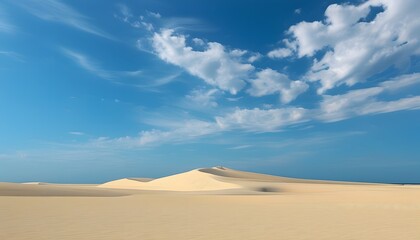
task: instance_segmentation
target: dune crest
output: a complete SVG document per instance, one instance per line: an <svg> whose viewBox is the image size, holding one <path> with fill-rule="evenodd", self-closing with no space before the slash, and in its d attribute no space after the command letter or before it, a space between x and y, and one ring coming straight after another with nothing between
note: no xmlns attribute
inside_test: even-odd
<svg viewBox="0 0 420 240"><path fill-rule="evenodd" d="M334 182L288 178L256 173L240 171L222 167L214 167L210 168L201 168L186 172L152 180L146 182L128 178L111 181L97 186L102 188L125 189L150 190L163 191L185 191L189 192L194 191L234 191L271 192L280 192L284 186L285 183L337 183Z"/></svg>
<svg viewBox="0 0 420 240"><path fill-rule="evenodd" d="M222 181L221 176L203 171L203 169L195 169L195 170L156 179L146 182L137 181L132 179L122 179L109 182L103 184L98 186L99 187L107 188L126 189L151 190L168 191L213 191L217 190L240 189L241 187L240 185L226 181Z"/></svg>

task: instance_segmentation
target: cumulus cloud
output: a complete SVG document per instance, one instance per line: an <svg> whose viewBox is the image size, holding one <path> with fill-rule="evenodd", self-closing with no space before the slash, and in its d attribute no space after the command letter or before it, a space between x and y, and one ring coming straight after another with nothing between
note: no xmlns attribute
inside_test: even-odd
<svg viewBox="0 0 420 240"><path fill-rule="evenodd" d="M157 55L163 60L167 62L183 68L191 74L198 77L211 85L234 94L240 91L246 85L245 80L254 68L252 65L241 62L241 60L227 51L223 45L215 42L207 42L205 51L197 51L186 44L186 37L183 35L176 35L172 29L165 29L160 32L154 33L152 40L154 49Z"/></svg>
<svg viewBox="0 0 420 240"><path fill-rule="evenodd" d="M244 88L247 82L251 82L251 87L247 92L253 96L262 96L276 93L280 93L282 103L288 103L293 100L300 94L306 91L308 87L303 81L290 81L287 76L271 69L266 69L255 73L255 67L247 62L253 62L262 56L257 53L253 53L248 57L249 51L238 49L228 50L221 44L214 42L205 43L203 40L195 38L191 41L205 48L203 51L194 50L191 46L187 46L185 35L176 35L172 29L164 29L159 33L155 33L152 40L154 50L159 57L169 63L182 67L191 74L204 80L206 83L225 91L229 91L232 94L236 94ZM253 80L253 75L257 76Z"/></svg>
<svg viewBox="0 0 420 240"><path fill-rule="evenodd" d="M292 81L284 74L282 74L274 70L268 68L263 70L256 73L257 78L251 81L251 88L248 89L248 93L253 96L263 96L278 93L280 94L280 98L282 103L288 103L295 99L299 95L307 90L308 86L307 84L301 81Z"/></svg>
<svg viewBox="0 0 420 240"><path fill-rule="evenodd" d="M262 55L259 53L254 53L256 54L252 54L248 59L248 62L252 63L261 59Z"/></svg>
<svg viewBox="0 0 420 240"><path fill-rule="evenodd" d="M268 53L267 56L271 58L285 58L290 56L293 55L293 51L291 49L287 48L279 48L274 50L273 50Z"/></svg>
<svg viewBox="0 0 420 240"><path fill-rule="evenodd" d="M344 4L332 4L325 10L325 17L324 21L302 22L290 27L288 32L291 36L287 49L296 53L298 57L314 57L315 53L321 52L321 57L314 59L313 65L305 77L311 81L320 81L321 85L318 91L321 94L330 89L343 84L351 86L359 82L365 81L376 74L380 73L390 67L399 67L409 62L411 56L420 54L420 22L417 17L420 6L420 2L415 0L396 1L388 0L371 0L358 5ZM283 57L290 53L281 48L281 51L274 50L270 52L272 57L277 55ZM374 15L373 19L368 19L369 14Z"/></svg>

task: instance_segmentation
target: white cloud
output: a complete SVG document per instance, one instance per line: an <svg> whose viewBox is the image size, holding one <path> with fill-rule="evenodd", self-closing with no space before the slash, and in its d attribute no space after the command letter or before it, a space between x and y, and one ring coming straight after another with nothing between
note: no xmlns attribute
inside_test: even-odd
<svg viewBox="0 0 420 240"><path fill-rule="evenodd" d="M193 38L192 40L196 45L200 46L204 46L205 44L204 40L203 40L199 38Z"/></svg>
<svg viewBox="0 0 420 240"><path fill-rule="evenodd" d="M156 18L161 18L161 14L157 12L147 11L147 13L148 15L153 17Z"/></svg>
<svg viewBox="0 0 420 240"><path fill-rule="evenodd" d="M22 55L15 52L9 51L0 51L0 55L2 55L13 59L21 62L24 62L24 57Z"/></svg>
<svg viewBox="0 0 420 240"><path fill-rule="evenodd" d="M70 131L72 132L68 132L68 134L73 135L81 136L86 134L84 132L74 131Z"/></svg>
<svg viewBox="0 0 420 240"><path fill-rule="evenodd" d="M184 143L202 137L223 132L234 130L242 130L256 132L268 132L277 131L279 128L300 122L305 121L305 116L306 110L299 108L278 109L262 110L257 108L255 109L237 109L233 112L220 117L216 117L215 121L205 121L193 119L163 123L171 128L167 130L162 130L154 129L140 132L137 137L131 137L129 136L117 138L99 138L93 141L92 145L105 147L110 146L122 148L137 148L152 145L158 145L166 143Z"/></svg>
<svg viewBox="0 0 420 240"><path fill-rule="evenodd" d="M156 54L163 60L183 68L193 75L203 79L206 83L233 94L237 93L246 86L246 81L250 81L253 86L247 92L254 96L262 96L275 93L277 92L281 94L281 100L284 104L290 102L307 89L307 85L301 81L290 81L287 76L270 69L263 70L256 73L258 79L250 80L251 76L255 71L254 66L244 62L257 60L261 55L257 53L251 53L251 56L246 60L245 56L250 53L245 50L235 49L230 51L225 49L223 45L214 42L206 43L200 39L194 38L192 42L207 47L202 51L195 50L186 44L186 37L183 35L176 35L172 29L164 29L159 33L155 33L152 40Z"/></svg>
<svg viewBox="0 0 420 240"><path fill-rule="evenodd" d="M195 139L214 134L230 131L265 132L274 132L279 131L289 126L311 121L332 122L359 116L377 114L405 110L411 110L420 109L420 96L415 96L386 101L380 99L381 94L388 94L401 89L420 84L420 74L408 74L379 84L378 86L365 89L353 90L341 95L328 96L326 95L318 107L311 109L293 107L262 109L258 108L250 109L244 109L238 108L225 114L215 117L213 121L205 121L194 119L178 120L164 120L160 117L156 120L151 121L153 125L167 130L161 130L155 129L147 131L142 131L137 137L105 138L100 138L95 140L91 144L98 147L105 147L110 146L120 148L138 148L166 143L183 143L191 141ZM236 149L245 148L238 145Z"/></svg>
<svg viewBox="0 0 420 240"><path fill-rule="evenodd" d="M125 5L123 4L119 4L116 6L118 6L121 16L119 17L118 15L117 17L121 18L119 19L125 22L129 22L130 18L134 17L133 16L130 9Z"/></svg>
<svg viewBox="0 0 420 240"><path fill-rule="evenodd" d="M102 78L110 80L114 78L114 76L109 72L103 69L96 63L83 54L76 52L75 51L63 48L62 51L64 54L75 62L81 67L90 72Z"/></svg>
<svg viewBox="0 0 420 240"><path fill-rule="evenodd" d="M143 16L135 17L128 6L127 6L123 4L118 4L120 5L117 5L119 9L119 14L115 14L114 17L126 23L135 28L143 28L150 32L154 30L154 25L150 22L144 20L147 19ZM160 18L160 14L158 13L154 13L146 11L148 15L153 17L154 18Z"/></svg>
<svg viewBox="0 0 420 240"><path fill-rule="evenodd" d="M0 34L1 32L6 33L12 33L16 31L16 26L15 26L12 24L10 22L7 15L6 14L3 10L3 9L0 8ZM2 7L1 5L0 7Z"/></svg>
<svg viewBox="0 0 420 240"><path fill-rule="evenodd" d="M411 56L420 54L420 24L417 11L420 7L420 2L416 0L395 1L391 0L371 0L358 5L342 4L343 5L333 4L328 7L325 12L325 21L301 22L290 27L288 32L291 36L289 49L297 53L298 57L313 57L318 51L327 51L319 59L315 59L313 65L306 76L308 80L321 82L321 86L318 91L321 94L330 89L343 84L350 86L368 79L392 66L403 66L410 61ZM380 7L384 9L371 22L366 19L373 7Z"/></svg>
<svg viewBox="0 0 420 240"><path fill-rule="evenodd" d="M378 86L364 89L353 90L341 95L333 95L335 96L324 95L323 100L320 104L320 108L315 118L320 120L329 122L342 120L356 116L371 114L376 114L404 110L408 110L420 108L420 96L417 96L388 101L378 100L378 95L386 92L390 92L416 84L420 84L420 74L414 74L404 75L382 83Z"/></svg>
<svg viewBox="0 0 420 240"><path fill-rule="evenodd" d="M252 145L240 145L238 146L237 146L229 148L227 149L233 150L237 150L249 148L254 146Z"/></svg>
<svg viewBox="0 0 420 240"><path fill-rule="evenodd" d="M247 52L248 51L239 49L235 49L230 51L230 55L234 57L241 57L247 53Z"/></svg>
<svg viewBox="0 0 420 240"><path fill-rule="evenodd" d="M408 74L382 83L375 87L350 91L344 94L330 96L325 94L318 108L308 109L294 107L270 109L261 109L257 108L251 109L237 109L230 113L220 117L216 117L216 121L220 128L226 131L236 129L260 132L270 132L279 130L284 127L295 124L307 121L314 121L333 122L364 115L370 115L405 110L411 110L420 109L420 96L416 96L401 98L394 100L380 100L381 94L390 93L393 91L417 84L420 84L420 74Z"/></svg>
<svg viewBox="0 0 420 240"><path fill-rule="evenodd" d="M251 109L237 109L231 113L221 117L216 117L216 121L220 128L226 130L239 129L256 132L270 132L279 130L282 127L297 123L302 122L307 120L307 110L302 108L296 108L293 107L289 108L269 109L267 110L257 108Z"/></svg>
<svg viewBox="0 0 420 240"><path fill-rule="evenodd" d="M141 86L139 87L144 87L148 88L153 87L151 88L158 87L159 87L173 82L177 80L177 79L181 74L181 72L175 72L177 73L172 73L162 77L154 78L153 82L150 84Z"/></svg>
<svg viewBox="0 0 420 240"><path fill-rule="evenodd" d="M217 125L213 123L199 120L188 120L183 123L183 125L175 129L167 131L154 130L141 132L139 138L139 145L145 145L155 143L159 144L163 142L163 143L168 142L183 142L200 137L207 135L213 134L219 132L220 130Z"/></svg>
<svg viewBox="0 0 420 240"><path fill-rule="evenodd" d="M291 81L287 76L276 71L268 68L263 70L256 73L257 78L251 81L251 87L247 91L250 95L259 97L260 96L270 95L276 93L280 93L280 98L282 103L288 103L295 99L299 95L307 90L308 86L307 84L301 81Z"/></svg>
<svg viewBox="0 0 420 240"><path fill-rule="evenodd" d="M267 56L271 58L285 58L290 56L293 55L293 51L291 49L287 48L279 48L274 50L273 50L268 53Z"/></svg>
<svg viewBox="0 0 420 240"><path fill-rule="evenodd" d="M187 17L162 17L160 22L162 27L163 28L184 31L204 32L214 30L214 29L210 27L205 23L201 20L197 18Z"/></svg>
<svg viewBox="0 0 420 240"><path fill-rule="evenodd" d="M404 110L413 110L420 109L420 96L416 96L412 97L409 97L403 98L393 101L376 101L368 103L367 102L363 108L359 110L359 115L376 114L392 112Z"/></svg>
<svg viewBox="0 0 420 240"><path fill-rule="evenodd" d="M62 52L65 56L69 58L79 65L79 66L97 76L104 79L114 81L118 81L119 78L124 77L136 77L142 74L142 71L138 70L132 71L111 71L103 69L100 65L91 59L87 56L83 54L69 49L63 48L62 47Z"/></svg>
<svg viewBox="0 0 420 240"><path fill-rule="evenodd" d="M372 88L356 90L351 91L345 94L332 96L326 95L323 96L323 100L320 105L320 114L318 118L324 121L336 121L345 119L358 114L361 108L368 102L375 101L372 99L383 91L383 89L379 87L374 87Z"/></svg>
<svg viewBox="0 0 420 240"><path fill-rule="evenodd" d="M58 0L28 0L26 1L16 1L14 2L28 11L28 12L41 19L48 21L58 22L78 29L95 35L103 37L108 39L115 40L114 37L100 29L89 23L89 18L83 15L71 7L64 3Z"/></svg>
<svg viewBox="0 0 420 240"><path fill-rule="evenodd" d="M244 97L229 97L227 98L226 99L226 100L232 102L236 102L242 99Z"/></svg>
<svg viewBox="0 0 420 240"><path fill-rule="evenodd" d="M252 63L260 59L261 59L262 55L260 53L256 53L252 55L248 58L248 62Z"/></svg>
<svg viewBox="0 0 420 240"><path fill-rule="evenodd" d="M381 101L374 97L378 95L379 90L377 88L373 88L368 91L353 91L347 94L334 96L325 97L323 102L321 103L321 107L319 114L316 118L327 122L339 121L357 116L378 114L406 110L413 110L420 109L420 96L418 96L403 98L391 101Z"/></svg>
<svg viewBox="0 0 420 240"><path fill-rule="evenodd" d="M12 25L1 19L0 20L0 32L9 33L10 33L15 31L15 27Z"/></svg>
<svg viewBox="0 0 420 240"><path fill-rule="evenodd" d="M382 88L389 91L393 91L396 90L420 83L420 73L412 73L414 74L410 74L402 75L393 79L386 81L383 82L379 84Z"/></svg>
<svg viewBox="0 0 420 240"><path fill-rule="evenodd" d="M204 89L194 89L187 95L186 96L187 101L192 104L198 105L201 107L217 107L218 105L216 101L216 95L220 93L221 92L217 89L212 89L208 90Z"/></svg>
<svg viewBox="0 0 420 240"><path fill-rule="evenodd" d="M137 148L146 146L151 145L158 145L170 142L173 143L179 143L186 142L190 140L209 135L214 134L220 131L220 129L215 123L209 122L193 119L187 120L172 124L177 127L167 130L160 130L154 129L140 132L138 136L134 137L127 136L118 138L98 138L92 141L91 145L100 146L107 147L105 146L110 146L122 148Z"/></svg>
<svg viewBox="0 0 420 240"><path fill-rule="evenodd" d="M207 83L211 85L234 94L240 91L245 85L245 81L254 69L252 65L243 62L239 59L237 57L231 56L230 52L225 49L223 45L215 42L208 42L204 51L196 51L191 47L186 45L186 37L183 35L176 35L172 29L164 29L159 33L155 33L152 39L153 43L153 47L157 55L160 58L165 61L183 68L191 74L202 79Z"/></svg>

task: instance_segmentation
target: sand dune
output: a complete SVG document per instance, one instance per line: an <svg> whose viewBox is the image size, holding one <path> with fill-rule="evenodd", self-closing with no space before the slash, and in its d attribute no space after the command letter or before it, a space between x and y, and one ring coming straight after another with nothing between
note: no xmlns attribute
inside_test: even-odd
<svg viewBox="0 0 420 240"><path fill-rule="evenodd" d="M327 181L299 179L293 178L288 178L256 173L240 171L222 167L214 167L212 168L202 168L166 177L156 179L145 182L134 179L122 179L116 180L99 185L100 188L125 189L150 190L169 191L223 191L224 193L266 192L284 192L288 187L286 183L331 184L361 184L355 183Z"/></svg>
<svg viewBox="0 0 420 240"><path fill-rule="evenodd" d="M206 173L200 169L190 171L170 176L156 179L146 182L138 181L130 179L122 179L108 182L98 186L104 188L129 189L152 190L177 191L205 191L220 190L239 189L242 187L233 183L229 183L229 181L223 181L219 176L212 174Z"/></svg>
<svg viewBox="0 0 420 240"><path fill-rule="evenodd" d="M314 239L318 240L393 240L397 239L418 240L420 235L420 187L415 185L360 184L287 178L239 171L220 167L198 169L158 179L127 178L109 182L98 186L73 184L30 184L0 183L0 239L15 240L29 239L34 240L55 239L68 240L77 239L81 240L148 239L160 240L173 239L224 239L237 240L241 239L294 240Z"/></svg>

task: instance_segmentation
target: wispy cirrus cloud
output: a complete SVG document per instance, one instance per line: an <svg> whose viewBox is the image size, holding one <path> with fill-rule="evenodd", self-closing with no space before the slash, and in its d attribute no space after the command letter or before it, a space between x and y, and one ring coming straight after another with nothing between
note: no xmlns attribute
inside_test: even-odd
<svg viewBox="0 0 420 240"><path fill-rule="evenodd" d="M236 146L228 148L228 149L233 150L239 150L253 147L253 145L238 145L240 146Z"/></svg>
<svg viewBox="0 0 420 240"><path fill-rule="evenodd" d="M60 50L66 57L70 59L80 67L90 73L100 78L107 80L116 84L128 85L143 90L155 92L159 92L159 87L163 86L172 82L176 81L181 73L180 71L168 73L162 77L160 72L158 75L152 71L145 72L142 70L125 71L117 70L110 70L106 69L97 61L93 59L89 56L83 53L66 48L61 48ZM139 81L127 81L127 79L136 79Z"/></svg>
<svg viewBox="0 0 420 240"><path fill-rule="evenodd" d="M145 16L144 15L136 16L133 14L131 10L127 5L123 4L118 4L117 6L119 11L118 14L114 14L114 17L126 23L135 28L140 29L142 28L148 31L152 31L155 29L154 28L153 24L149 21L147 21ZM161 14L148 11L146 11L147 16L150 17L159 19Z"/></svg>
<svg viewBox="0 0 420 240"><path fill-rule="evenodd" d="M23 8L33 15L41 19L48 21L64 24L82 31L102 37L112 40L116 40L116 38L108 33L92 24L90 18L84 15L76 10L70 6L59 0L29 0L25 1L15 1L14 3Z"/></svg>
<svg viewBox="0 0 420 240"><path fill-rule="evenodd" d="M371 115L402 110L411 110L420 108L420 96L405 97L393 100L379 100L380 94L391 93L396 90L419 84L420 84L420 73L415 73L413 74L403 75L381 83L375 87L353 90L341 95L324 95L316 118L323 121L332 122L363 115Z"/></svg>
<svg viewBox="0 0 420 240"><path fill-rule="evenodd" d="M0 7L0 33L12 33L16 31L16 26L11 23L8 16L2 8L1 4Z"/></svg>
<svg viewBox="0 0 420 240"><path fill-rule="evenodd" d="M72 131L67 133L71 135L82 136L86 134L84 132L76 131Z"/></svg>
<svg viewBox="0 0 420 240"><path fill-rule="evenodd" d="M2 55L13 59L20 62L24 62L24 58L21 54L11 51L0 51L0 55Z"/></svg>
<svg viewBox="0 0 420 240"><path fill-rule="evenodd" d="M113 71L107 70L103 68L95 61L90 58L86 55L76 51L65 48L61 48L62 53L73 61L82 68L91 73L101 78L112 81L118 82L120 77L137 77L142 74L142 70L128 71Z"/></svg>

